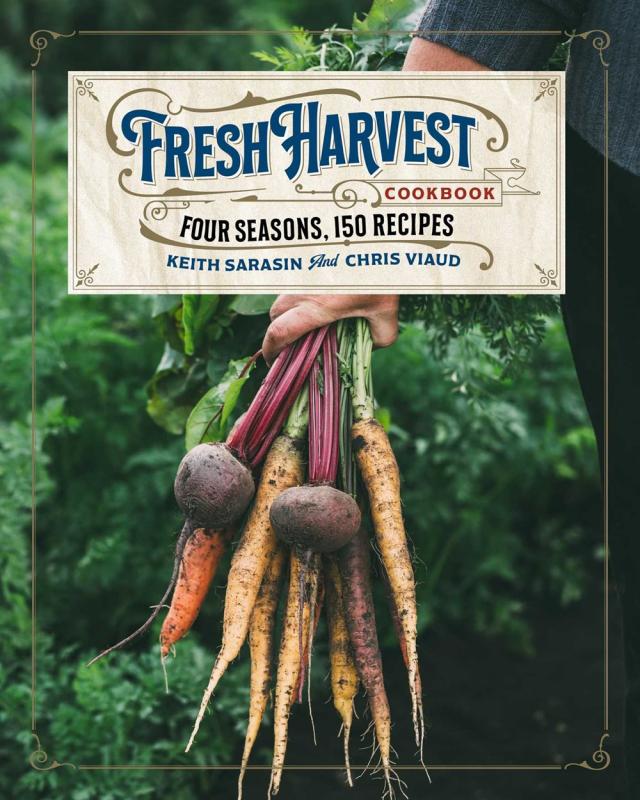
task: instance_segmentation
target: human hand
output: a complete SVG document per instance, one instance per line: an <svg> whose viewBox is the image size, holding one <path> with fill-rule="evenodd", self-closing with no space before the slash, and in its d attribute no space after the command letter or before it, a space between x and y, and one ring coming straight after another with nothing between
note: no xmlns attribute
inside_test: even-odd
<svg viewBox="0 0 640 800"><path fill-rule="evenodd" d="M262 346L262 351L266 361L270 364L282 349L309 331L344 318L355 317L363 317L369 320L374 346L385 347L390 345L396 340L398 332L398 295L372 295L352 294L350 295L279 295L270 310L271 323L265 335Z"/></svg>

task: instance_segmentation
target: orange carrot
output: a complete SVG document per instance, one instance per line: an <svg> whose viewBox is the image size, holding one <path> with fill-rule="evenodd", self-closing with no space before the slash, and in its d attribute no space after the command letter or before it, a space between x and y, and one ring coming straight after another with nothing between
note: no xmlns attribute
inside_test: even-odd
<svg viewBox="0 0 640 800"><path fill-rule="evenodd" d="M226 547L229 536L226 531L214 531L198 527L186 542L182 557L177 581L174 591L170 608L164 621L160 634L161 654L163 658L167 656L172 646L182 638L191 628L198 614Z"/></svg>

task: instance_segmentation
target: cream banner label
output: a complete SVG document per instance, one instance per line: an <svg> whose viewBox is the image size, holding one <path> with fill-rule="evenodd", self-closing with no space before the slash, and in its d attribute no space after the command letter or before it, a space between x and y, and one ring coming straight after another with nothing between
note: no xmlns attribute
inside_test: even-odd
<svg viewBox="0 0 640 800"><path fill-rule="evenodd" d="M73 72L69 74L69 292L74 293L257 293L296 292L506 293L564 293L564 73L169 73Z"/></svg>

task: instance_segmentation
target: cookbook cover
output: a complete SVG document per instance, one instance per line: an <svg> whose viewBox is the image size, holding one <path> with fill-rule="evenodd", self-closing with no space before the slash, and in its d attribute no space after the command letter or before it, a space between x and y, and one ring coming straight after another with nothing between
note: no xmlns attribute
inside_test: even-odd
<svg viewBox="0 0 640 800"><path fill-rule="evenodd" d="M1 70L4 105L1 152L3 301L2 610L10 633L2 645L2 796L85 798L176 797L449 798L634 798L640 790L639 642L635 389L632 321L639 295L631 241L640 156L640 94L632 45L640 14L630 3L373 0L373 5L299 2L150 4L144 0L88 6L73 2L9 8Z"/></svg>

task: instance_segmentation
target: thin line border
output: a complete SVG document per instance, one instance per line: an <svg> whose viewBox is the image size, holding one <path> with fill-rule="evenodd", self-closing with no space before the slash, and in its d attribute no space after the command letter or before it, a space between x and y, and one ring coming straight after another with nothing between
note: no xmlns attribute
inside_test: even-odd
<svg viewBox="0 0 640 800"><path fill-rule="evenodd" d="M37 705L36 701L37 679L36 634L37 604L36 549L37 512L36 503L37 469L36 436L37 432L36 337L37 307L37 239L36 146L37 84L36 71L49 40L68 39L77 36L244 36L259 33L277 35L295 33L293 29L249 30L155 30L75 30L67 34L39 28L29 36L29 43L35 54L31 66L31 368L31 494L32 512L31 523L32 649L31 658L32 674L31 733L38 746L29 757L30 766L39 771L46 771L66 766L81 771L134 770L173 770L177 771L214 770L238 770L240 765L110 765L61 763L49 757L41 745L37 730ZM334 29L335 35L399 35L413 37L421 33L507 36L560 36L566 33L569 42L576 38L586 40L593 34L592 46L598 53L603 68L604 84L604 177L603 255L604 321L604 388L603 506L604 550L603 566L604 576L604 703L603 730L598 747L587 760L562 764L441 764L428 766L435 771L563 771L575 766L593 772L608 769L612 759L604 745L609 735L609 513L609 393L608 386L609 364L608 350L609 340L609 272L608 251L609 229L608 189L609 169L609 117L608 64L602 55L611 43L610 33L600 28L578 33L559 30L513 30L509 31L432 29L420 31L393 30L370 32L351 29ZM292 765L283 767L288 770L343 770L345 765ZM395 769L403 771L424 770L420 765L395 765ZM254 771L271 770L268 765L249 765L248 769ZM325 29L307 31L314 35L325 34ZM356 769L373 770L372 766L360 767Z"/></svg>

